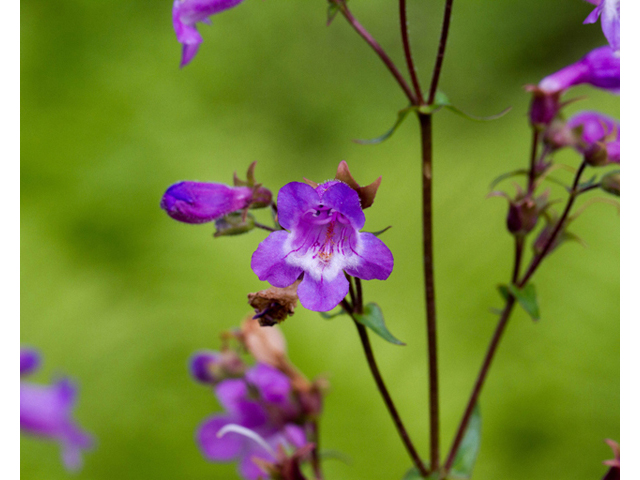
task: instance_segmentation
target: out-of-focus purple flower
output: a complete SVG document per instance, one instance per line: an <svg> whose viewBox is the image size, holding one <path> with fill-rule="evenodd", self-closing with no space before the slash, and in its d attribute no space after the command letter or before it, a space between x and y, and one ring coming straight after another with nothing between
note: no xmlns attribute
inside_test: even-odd
<svg viewBox="0 0 640 480"><path fill-rule="evenodd" d="M273 232L262 242L252 256L251 267L260 280L266 280L273 286L283 288L293 284L304 271L304 277L297 292L301 303L305 308L316 311L328 311L338 305L345 297L349 289L349 283L345 277L343 270L350 275L366 280L375 279L386 280L393 269L393 255L386 245L373 234L360 232L366 220L356 191L340 181L333 180L322 184L315 188L303 183L293 182L283 186L278 195L278 217L280 225L289 231Z"/></svg>
<svg viewBox="0 0 640 480"><path fill-rule="evenodd" d="M245 364L236 352L230 350L222 352L204 351L198 352L191 357L189 364L191 375L198 381L202 383L215 384L228 378L241 376L245 369Z"/></svg>
<svg viewBox="0 0 640 480"><path fill-rule="evenodd" d="M597 6L582 23L587 24L591 24L596 22L599 16L601 19L601 24L603 32L611 47L616 51L620 51L620 0L585 0Z"/></svg>
<svg viewBox="0 0 640 480"><path fill-rule="evenodd" d="M612 448L614 455L614 459L602 462L610 468L603 478L603 480L620 480L620 445L616 442L610 439L606 439L605 442Z"/></svg>
<svg viewBox="0 0 640 480"><path fill-rule="evenodd" d="M92 447L93 442L91 436L78 427L72 419L72 412L76 399L76 388L70 380L64 378L52 385L38 385L22 381L20 385L20 421L21 431L33 435L57 441L61 445L63 462L69 470L78 470L82 464L81 451ZM23 371L23 359L33 371L33 359L37 358L34 351L21 352L21 375Z"/></svg>
<svg viewBox="0 0 640 480"><path fill-rule="evenodd" d="M174 0L172 14L173 24L178 40L183 46L182 57L180 67L187 65L195 56L203 40L196 27L196 22L211 23L208 17L234 7L241 3L244 0Z"/></svg>
<svg viewBox="0 0 640 480"><path fill-rule="evenodd" d="M37 351L30 349L21 349L20 354L20 375L24 376L28 375L33 372L39 368L41 359L39 354Z"/></svg>
<svg viewBox="0 0 640 480"><path fill-rule="evenodd" d="M236 211L254 207L267 206L271 201L271 192L263 187L254 188L245 186L232 187L224 184L187 181L183 181L170 186L162 197L160 206L174 219L185 223L196 224L213 221Z"/></svg>
<svg viewBox="0 0 640 480"><path fill-rule="evenodd" d="M543 79L538 86L541 91L549 95L558 93L578 84L588 84L618 94L620 89L620 54L608 46L603 46L592 51L580 60Z"/></svg>
<svg viewBox="0 0 640 480"><path fill-rule="evenodd" d="M201 425L197 433L197 441L205 457L214 462L239 462L238 470L242 477L248 480L255 480L261 477L266 477L266 473L251 460L256 458L275 463L276 459L273 454L278 446L288 449L300 448L307 443L303 429L293 421L300 418L300 407L294 402L291 385L288 377L278 370L265 364L258 364L247 371L244 379L229 379L218 384L215 389L216 396L227 412L209 418ZM222 429L229 425L237 425L249 430L264 441L270 450L253 439L232 430L221 437L217 436Z"/></svg>
<svg viewBox="0 0 640 480"><path fill-rule="evenodd" d="M575 131L580 132L580 138L574 146L578 151L584 154L590 164L602 165L613 163L620 163L620 125L618 121L601 113L593 111L585 111L574 115L568 120L566 125L568 129Z"/></svg>

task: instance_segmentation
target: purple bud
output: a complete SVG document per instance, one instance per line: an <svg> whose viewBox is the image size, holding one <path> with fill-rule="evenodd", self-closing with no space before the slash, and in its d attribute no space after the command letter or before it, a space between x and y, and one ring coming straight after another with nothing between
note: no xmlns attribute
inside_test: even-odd
<svg viewBox="0 0 640 480"><path fill-rule="evenodd" d="M538 209L535 201L531 197L527 197L516 201L510 202L507 220L507 225L509 232L515 235L523 235L528 233L535 228L538 218Z"/></svg>
<svg viewBox="0 0 640 480"><path fill-rule="evenodd" d="M600 166L612 163L620 163L620 127L619 122L612 118L598 112L590 111L585 111L572 116L567 122L566 126L570 130L578 133L578 141L573 145L578 151L584 155L587 162L593 166Z"/></svg>
<svg viewBox="0 0 640 480"><path fill-rule="evenodd" d="M216 384L223 380L241 375L244 371L245 365L237 354L232 351L217 352L211 351L202 351L196 353L191 357L189 366L191 374L197 381L208 384Z"/></svg>
<svg viewBox="0 0 640 480"><path fill-rule="evenodd" d="M558 92L549 94L543 91L537 86L530 85L525 88L532 93L532 101L530 106L529 115L530 121L532 125L542 127L551 123L561 109L560 96L562 92Z"/></svg>
<svg viewBox="0 0 640 480"><path fill-rule="evenodd" d="M250 187L232 187L222 184L185 181L174 184L168 188L163 196L160 206L174 219L185 223L196 224L208 222L215 220L233 212L255 206L262 206L269 203L271 199L271 194L267 189L261 188L255 190Z"/></svg>
<svg viewBox="0 0 640 480"><path fill-rule="evenodd" d="M41 360L38 352L34 350L30 349L21 349L20 354L20 375L23 376L28 375L34 372L40 365Z"/></svg>
<svg viewBox="0 0 640 480"><path fill-rule="evenodd" d="M620 54L608 46L603 46L592 51L576 63L570 65L543 79L538 86L541 91L548 94L552 94L564 91L573 86L586 83L596 87L604 89L614 93L619 94L620 86Z"/></svg>

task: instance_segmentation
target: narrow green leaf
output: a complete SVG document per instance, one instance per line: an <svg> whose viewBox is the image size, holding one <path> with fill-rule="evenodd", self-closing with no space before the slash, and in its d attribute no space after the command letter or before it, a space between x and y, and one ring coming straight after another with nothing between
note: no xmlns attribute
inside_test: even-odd
<svg viewBox="0 0 640 480"><path fill-rule="evenodd" d="M497 286L500 294L506 302L508 300L511 295L509 287L506 285L502 284Z"/></svg>
<svg viewBox="0 0 640 480"><path fill-rule="evenodd" d="M528 170L526 169L519 169L509 172L508 172L497 177L492 181L489 187L490 190L493 190L499 183L508 178L509 178L520 175L524 175L528 174Z"/></svg>
<svg viewBox="0 0 640 480"><path fill-rule="evenodd" d="M482 422L479 405L476 403L463 438L454 460L451 471L450 477L454 479L470 479L479 451L481 438Z"/></svg>
<svg viewBox="0 0 640 480"><path fill-rule="evenodd" d="M444 107L454 113L470 120L482 122L495 120L500 118L507 114L513 107L508 107L502 111L497 114L483 117L474 115L467 113L460 109L452 105L449 105Z"/></svg>
<svg viewBox="0 0 640 480"><path fill-rule="evenodd" d="M319 312L322 318L328 320L330 320L340 315L346 314L346 312L342 309L340 309L340 310L334 313L323 312Z"/></svg>
<svg viewBox="0 0 640 480"><path fill-rule="evenodd" d="M509 285L509 292L513 295L524 310L531 316L534 321L538 321L540 317L535 288L533 284L529 283L524 288L520 289L513 285Z"/></svg>
<svg viewBox="0 0 640 480"><path fill-rule="evenodd" d="M377 237L384 233L392 227L391 225L379 231L375 232L369 232L371 233Z"/></svg>
<svg viewBox="0 0 640 480"><path fill-rule="evenodd" d="M382 142L386 140L391 137L396 130L402 123L410 112L417 110L417 107L411 106L398 111L398 117L395 123L388 132L382 135L373 139L368 140L358 139L353 141L360 144L377 144Z"/></svg>
<svg viewBox="0 0 640 480"><path fill-rule="evenodd" d="M327 19L327 26L331 26L330 25L340 10L339 6L334 2L330 2L328 6Z"/></svg>
<svg viewBox="0 0 640 480"><path fill-rule="evenodd" d="M356 321L370 329L388 342L398 345L406 345L404 343L393 336L386 327L381 309L376 303L369 303L364 308L363 314L355 314L353 315Z"/></svg>

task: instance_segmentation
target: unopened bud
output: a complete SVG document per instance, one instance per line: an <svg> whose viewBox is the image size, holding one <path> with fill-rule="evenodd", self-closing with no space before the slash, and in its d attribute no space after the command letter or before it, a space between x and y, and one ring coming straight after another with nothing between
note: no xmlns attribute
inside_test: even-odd
<svg viewBox="0 0 640 480"><path fill-rule="evenodd" d="M560 100L560 96L562 92L546 92L533 85L526 86L527 91L532 92L532 99L529 111L529 118L532 125L539 128L549 125L559 112L561 107Z"/></svg>
<svg viewBox="0 0 640 480"><path fill-rule="evenodd" d="M620 172L611 172L603 177L601 181L601 189L616 196L620 196Z"/></svg>
<svg viewBox="0 0 640 480"><path fill-rule="evenodd" d="M507 225L509 232L515 235L523 235L528 233L535 228L538 218L538 208L535 201L531 197L526 197L522 199L510 202L507 218Z"/></svg>
<svg viewBox="0 0 640 480"><path fill-rule="evenodd" d="M230 351L217 352L209 351L202 351L193 355L190 361L190 370L193 377L200 382L214 385L228 378L234 378L242 375L245 369L245 364L236 352Z"/></svg>

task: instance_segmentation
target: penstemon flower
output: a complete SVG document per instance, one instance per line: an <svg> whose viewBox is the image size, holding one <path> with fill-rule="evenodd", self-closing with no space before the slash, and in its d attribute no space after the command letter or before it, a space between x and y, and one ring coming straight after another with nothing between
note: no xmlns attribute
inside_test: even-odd
<svg viewBox="0 0 640 480"><path fill-rule="evenodd" d="M208 17L234 7L241 3L244 0L174 0L172 14L173 24L178 40L183 46L182 56L180 67L187 65L194 58L198 51L199 47L203 40L196 27L196 22L211 23Z"/></svg>
<svg viewBox="0 0 640 480"><path fill-rule="evenodd" d="M589 84L593 86L607 90L612 93L618 94L620 89L620 54L608 46L604 46L595 49L578 61L543 79L538 86L541 91L547 94L553 94L564 91L573 86L580 84Z"/></svg>
<svg viewBox="0 0 640 480"><path fill-rule="evenodd" d="M597 6L582 23L587 24L591 24L596 22L600 16L603 32L611 47L616 51L620 51L620 0L585 0Z"/></svg>
<svg viewBox="0 0 640 480"><path fill-rule="evenodd" d="M279 446L289 450L303 447L307 442L303 428L297 424L302 414L301 407L294 399L291 383L287 376L275 368L265 364L259 363L247 371L243 378L229 379L219 382L215 388L216 397L227 412L208 418L200 427L197 434L197 441L205 457L214 462L239 462L238 470L242 477L248 480L254 480L266 476L265 472L255 463L256 459L268 462L277 462L275 452ZM238 430L250 430L250 435L242 435ZM235 430L229 426L241 428Z"/></svg>
<svg viewBox="0 0 640 480"><path fill-rule="evenodd" d="M20 423L21 431L39 437L51 439L59 442L62 448L62 455L65 466L70 470L78 470L82 465L81 451L90 448L93 442L90 436L78 427L71 418L76 396L76 388L70 380L63 379L52 385L39 385L21 381L20 388ZM21 376L31 373L38 367L39 358L36 352L31 350L22 350L21 355Z"/></svg>
<svg viewBox="0 0 640 480"><path fill-rule="evenodd" d="M252 256L251 267L260 280L267 281L273 286L283 288L293 284L303 272L304 276L297 291L301 303L305 308L316 311L328 311L338 305L348 293L349 285L344 273L366 280L377 279L386 280L393 269L393 255L387 246L373 234L360 232L364 225L365 219L357 192L347 185L333 179L314 188L307 184L295 182L283 186L278 195L278 218L280 225L289 231L273 232L262 242Z"/></svg>
<svg viewBox="0 0 640 480"><path fill-rule="evenodd" d="M271 201L271 192L265 188L261 187L236 186L232 187L224 184L187 181L183 181L170 186L162 197L161 206L171 218L186 223L196 224L210 222L236 211L267 206Z"/></svg>

